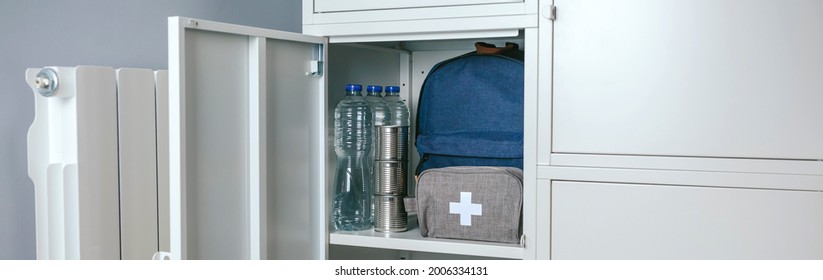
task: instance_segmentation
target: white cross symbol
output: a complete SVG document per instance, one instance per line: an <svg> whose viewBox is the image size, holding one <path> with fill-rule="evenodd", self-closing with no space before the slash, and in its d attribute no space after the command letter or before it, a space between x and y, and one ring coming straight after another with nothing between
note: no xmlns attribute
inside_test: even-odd
<svg viewBox="0 0 823 280"><path fill-rule="evenodd" d="M450 214L460 214L460 226L471 226L471 216L475 215L482 216L482 204L475 204L471 203L472 192L460 192L460 202L449 202L449 208Z"/></svg>

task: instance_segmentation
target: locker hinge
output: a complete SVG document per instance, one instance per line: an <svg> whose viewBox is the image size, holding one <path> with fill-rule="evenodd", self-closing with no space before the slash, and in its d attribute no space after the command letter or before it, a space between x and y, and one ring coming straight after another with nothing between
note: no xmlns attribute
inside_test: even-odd
<svg viewBox="0 0 823 280"><path fill-rule="evenodd" d="M556 20L556 6L554 5L550 5L543 7L543 8L541 12L542 16L545 18L553 21Z"/></svg>
<svg viewBox="0 0 823 280"><path fill-rule="evenodd" d="M314 60L309 61L309 72L306 73L306 75L311 76L318 77L323 75L323 56L324 54L323 45L317 45L315 51Z"/></svg>

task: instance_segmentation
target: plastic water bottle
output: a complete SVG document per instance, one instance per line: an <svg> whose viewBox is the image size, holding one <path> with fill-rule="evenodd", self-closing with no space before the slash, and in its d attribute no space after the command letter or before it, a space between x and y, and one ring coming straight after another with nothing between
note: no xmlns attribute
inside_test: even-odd
<svg viewBox="0 0 823 280"><path fill-rule="evenodd" d="M370 85L367 88L367 94L365 97L366 101L370 104L372 111L374 115L374 126L378 126L387 125L389 120L389 109L386 102L381 94L383 90L382 86Z"/></svg>
<svg viewBox="0 0 823 280"><path fill-rule="evenodd" d="M372 139L373 149L370 158L375 159L375 155L377 147L376 143L377 143L378 134L377 130L379 126L389 125L389 109L382 95L383 88L381 86L373 85L367 85L367 93L365 97L371 108L373 113L373 141ZM373 160L370 164L370 176L375 179L373 182L377 182L374 176L374 164Z"/></svg>
<svg viewBox="0 0 823 280"><path fill-rule="evenodd" d="M360 94L362 90L362 85L348 84L346 88L346 96L337 106L334 112L335 134L334 142L336 155L338 159L334 185L334 193L331 219L334 229L345 231L363 230L372 228L372 203L373 187L370 168L372 165L371 150L372 152L373 114L368 102Z"/></svg>
<svg viewBox="0 0 823 280"><path fill-rule="evenodd" d="M404 102L400 99L398 86L386 86L386 95L384 98L389 108L390 115L389 120L389 125L405 126L409 126L410 122L410 118L409 109Z"/></svg>
<svg viewBox="0 0 823 280"><path fill-rule="evenodd" d="M365 97L371 108L373 113L373 130L372 137L373 148L369 156L369 177L372 178L372 183L377 184L377 179L374 174L375 159L375 155L377 151L378 131L377 128L388 124L389 116L389 109L382 95L383 88L381 86L373 85L368 85L366 89L367 93ZM372 214L375 214L374 204L372 206ZM374 188L373 191L377 191Z"/></svg>

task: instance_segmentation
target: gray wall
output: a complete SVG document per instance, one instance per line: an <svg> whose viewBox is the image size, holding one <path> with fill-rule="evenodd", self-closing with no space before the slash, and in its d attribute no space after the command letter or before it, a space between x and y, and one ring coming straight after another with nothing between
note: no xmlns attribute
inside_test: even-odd
<svg viewBox="0 0 823 280"><path fill-rule="evenodd" d="M242 1L215 0L16 0L0 0L0 259L35 259L35 229L33 185L27 175L26 134L34 116L33 94L24 81L24 69L31 67L90 65L160 69L167 69L167 17L177 15L296 32L301 31L301 1L246 0Z"/></svg>

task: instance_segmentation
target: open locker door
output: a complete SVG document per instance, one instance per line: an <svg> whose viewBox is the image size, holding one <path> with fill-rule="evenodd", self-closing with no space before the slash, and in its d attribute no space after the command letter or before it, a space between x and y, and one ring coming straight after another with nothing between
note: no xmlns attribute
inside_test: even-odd
<svg viewBox="0 0 823 280"><path fill-rule="evenodd" d="M328 40L320 37L178 17L169 19L169 71L170 251L156 256L174 259L326 259L327 238L325 191L325 118L326 110L324 66L322 61Z"/></svg>

